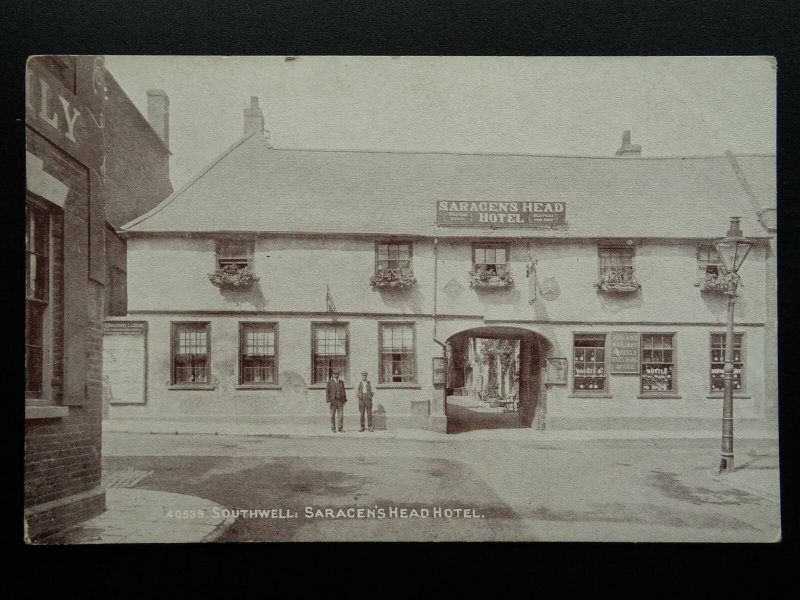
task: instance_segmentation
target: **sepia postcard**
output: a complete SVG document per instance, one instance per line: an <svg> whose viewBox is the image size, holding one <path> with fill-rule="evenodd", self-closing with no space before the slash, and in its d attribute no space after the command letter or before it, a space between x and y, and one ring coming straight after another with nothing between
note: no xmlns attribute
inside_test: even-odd
<svg viewBox="0 0 800 600"><path fill-rule="evenodd" d="M25 541L34 544L363 541L773 542L781 540L778 439L776 145L776 61L773 57L138 56L42 55L29 57L25 70L26 270Z"/></svg>

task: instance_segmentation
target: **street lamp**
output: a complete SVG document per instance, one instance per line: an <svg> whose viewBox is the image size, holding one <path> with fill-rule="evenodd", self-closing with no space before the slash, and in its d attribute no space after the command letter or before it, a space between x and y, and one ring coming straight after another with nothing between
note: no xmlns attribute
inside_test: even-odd
<svg viewBox="0 0 800 600"><path fill-rule="evenodd" d="M738 271L748 254L754 243L751 239L743 237L739 217L731 217L731 222L726 237L715 240L715 247L720 258L728 285L727 292L728 296L727 307L727 330L725 340L725 359L723 375L724 383L721 459L719 470L720 474L732 472L734 465L733 438L733 380L734 316L734 306L739 279Z"/></svg>

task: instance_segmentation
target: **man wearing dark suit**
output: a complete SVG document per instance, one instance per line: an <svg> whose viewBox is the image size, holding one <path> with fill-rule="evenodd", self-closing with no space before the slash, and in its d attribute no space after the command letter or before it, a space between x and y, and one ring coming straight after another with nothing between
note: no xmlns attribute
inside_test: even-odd
<svg viewBox="0 0 800 600"><path fill-rule="evenodd" d="M338 431L343 433L343 409L344 405L347 401L344 383L339 377L340 374L338 370L333 370L333 378L328 381L326 387L326 401L330 406L331 430L337 432L337 411L338 413Z"/></svg>
<svg viewBox="0 0 800 600"><path fill-rule="evenodd" d="M365 411L367 418L367 425L370 432L374 431L372 421L372 399L374 393L366 371L362 371L362 381L359 382L357 394L359 403L360 421L360 432L365 431Z"/></svg>

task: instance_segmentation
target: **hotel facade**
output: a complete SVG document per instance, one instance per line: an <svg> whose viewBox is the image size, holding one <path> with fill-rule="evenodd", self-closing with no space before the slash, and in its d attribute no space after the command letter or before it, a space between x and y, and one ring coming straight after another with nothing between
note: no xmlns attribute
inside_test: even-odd
<svg viewBox="0 0 800 600"><path fill-rule="evenodd" d="M742 269L736 308L735 367L735 416L738 430L777 432L775 156L733 155L647 159L625 136L621 149L603 157L288 150L271 148L256 97L245 115L244 135L190 182L152 210L117 231L127 242L127 315L115 326L135 328L143 338L144 373L141 395L112 400L108 415L113 422L146 421L158 427L191 422L264 424L288 422L326 424L325 383L332 369L341 368L351 400L345 409L347 429L359 418L354 393L361 371L368 371L375 388L374 407L387 428L417 427L446 432L450 399L472 391L468 347L476 338L500 338L520 342L515 386L519 424L537 429L719 430L727 295L712 240L725 235L732 215L755 244Z"/></svg>

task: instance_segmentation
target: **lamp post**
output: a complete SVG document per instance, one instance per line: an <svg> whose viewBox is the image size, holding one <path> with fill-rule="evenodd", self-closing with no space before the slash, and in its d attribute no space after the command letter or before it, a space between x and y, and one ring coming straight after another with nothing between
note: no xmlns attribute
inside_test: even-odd
<svg viewBox="0 0 800 600"><path fill-rule="evenodd" d="M734 465L733 438L733 380L734 316L734 307L739 279L738 271L753 245L753 240L743 237L739 217L731 217L730 227L726 237L715 240L715 246L723 267L728 284L727 319L727 330L725 338L725 359L723 375L724 385L722 428L721 462L719 470L720 474L732 472Z"/></svg>

